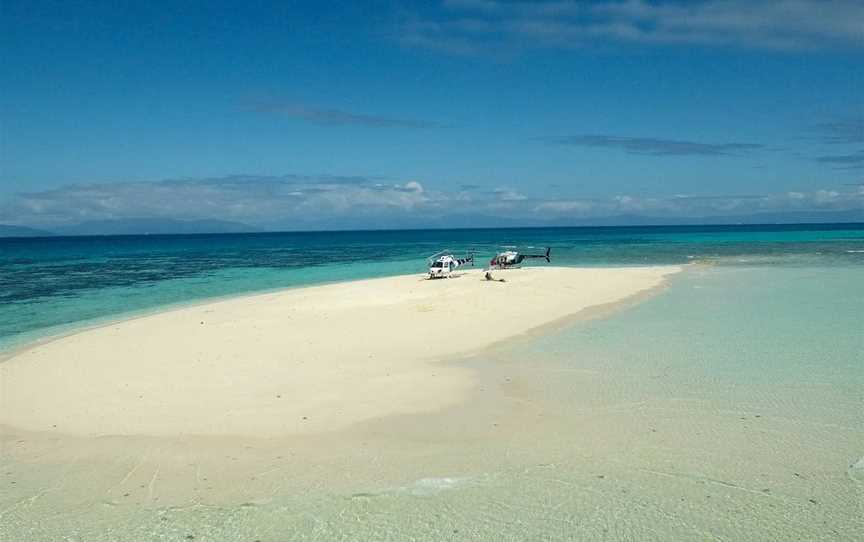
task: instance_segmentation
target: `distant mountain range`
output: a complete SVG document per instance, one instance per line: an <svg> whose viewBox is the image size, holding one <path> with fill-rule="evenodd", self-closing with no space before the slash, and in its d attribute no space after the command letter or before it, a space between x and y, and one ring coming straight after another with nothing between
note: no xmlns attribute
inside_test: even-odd
<svg viewBox="0 0 864 542"><path fill-rule="evenodd" d="M251 226L235 222L219 220L182 220L159 218L134 218L109 220L87 221L74 225L54 228L50 231L40 230L18 226L8 226L0 225L0 237L74 236L109 235L187 234L222 233L245 233L261 231Z"/></svg>
<svg viewBox="0 0 864 542"><path fill-rule="evenodd" d="M27 227L19 226L4 225L0 224L0 237L41 237L55 235L51 232Z"/></svg>
<svg viewBox="0 0 864 542"><path fill-rule="evenodd" d="M0 225L0 237L80 236L101 235L143 235L229 233L248 233L264 231L314 231L370 229L416 229L522 227L551 227L646 226L766 224L824 223L864 223L864 209L847 211L764 213L759 214L704 217L683 217L623 215L585 219L565 219L549 220L470 215L456 215L431 217L406 216L373 222L355 219L332 220L289 225L273 224L258 228L242 223L220 220L183 220L160 218L141 218L89 221L74 225L54 228L50 231L20 226Z"/></svg>
<svg viewBox="0 0 864 542"><path fill-rule="evenodd" d="M764 224L864 223L864 209L845 211L762 213L758 214L699 217L689 217L626 215L586 218L562 218L550 219L467 214L441 215L419 217L415 216L389 217L373 223L369 220L348 217L340 219L309 221L287 227L281 224L270 224L261 227L265 231L319 231L389 229L446 229L542 227L603 227L626 226L675 226Z"/></svg>
<svg viewBox="0 0 864 542"><path fill-rule="evenodd" d="M88 235L109 235L182 234L226 233L246 233L260 231L253 227L242 223L214 219L194 220L181 220L166 218L132 218L130 219L121 219L89 221L72 226L54 229L58 234L75 236Z"/></svg>

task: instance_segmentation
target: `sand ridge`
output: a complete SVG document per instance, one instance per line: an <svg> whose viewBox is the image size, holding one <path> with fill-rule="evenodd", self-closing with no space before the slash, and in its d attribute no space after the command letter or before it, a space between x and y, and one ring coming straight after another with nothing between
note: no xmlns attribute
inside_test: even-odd
<svg viewBox="0 0 864 542"><path fill-rule="evenodd" d="M474 384L471 369L439 362L480 349L598 305L618 302L655 287L681 268L665 267L603 268L536 267L495 273L507 282L487 282L481 270L470 270L453 279L430 281L418 275L372 279L266 293L173 310L76 333L19 353L0 365L0 424L29 430L81 435L229 435L274 436L334 431L374 417L442 409L465 398Z"/></svg>

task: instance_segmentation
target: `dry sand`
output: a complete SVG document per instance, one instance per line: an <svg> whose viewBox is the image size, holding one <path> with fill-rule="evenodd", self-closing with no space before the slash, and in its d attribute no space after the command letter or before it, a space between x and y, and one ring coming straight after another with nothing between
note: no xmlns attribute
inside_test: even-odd
<svg viewBox="0 0 864 542"><path fill-rule="evenodd" d="M359 281L261 294L169 311L85 331L24 350L0 364L0 424L19 429L88 436L109 435L239 435L265 437L327 432L379 417L444 409L464 399L474 384L473 370L441 361L478 350L596 306L618 302L661 285L665 277L680 270L676 267L608 268L591 269L548 267L497 272L508 282L486 282L480 269L466 272L454 279L430 281L416 275Z"/></svg>

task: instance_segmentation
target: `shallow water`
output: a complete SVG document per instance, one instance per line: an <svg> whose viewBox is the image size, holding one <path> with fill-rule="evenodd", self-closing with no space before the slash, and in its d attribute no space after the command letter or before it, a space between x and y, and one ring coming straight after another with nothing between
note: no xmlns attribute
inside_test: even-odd
<svg viewBox="0 0 864 542"><path fill-rule="evenodd" d="M340 434L297 440L200 442L193 439L98 439L94 442L11 432L3 436L0 462L0 540L525 540L529 539L668 540L861 540L864 528L864 225L813 227L746 227L511 230L0 240L0 348L135 313L211 298L284 287L422 271L424 257L442 248L477 251L485 259L501 245L552 246L555 262L566 265L625 265L706 262L675 278L667 291L603 319L573 323L560 330L514 342L460 363L477 370L477 388L467 403L441 412L376 420Z"/></svg>
<svg viewBox="0 0 864 542"><path fill-rule="evenodd" d="M0 540L536 540L859 540L864 538L864 330L864 268L850 261L797 260L795 265L715 265L691 267L657 295L606 317L574 323L542 335L518 340L458 362L477 370L477 387L467 402L442 412L374 420L345 433L306 440L191 443L151 439L105 440L95 445L12 434L1 465L6 492L0 493ZM188 468L170 470L156 457L189 456ZM57 452L62 446L67 460L46 466L37 459Z"/></svg>

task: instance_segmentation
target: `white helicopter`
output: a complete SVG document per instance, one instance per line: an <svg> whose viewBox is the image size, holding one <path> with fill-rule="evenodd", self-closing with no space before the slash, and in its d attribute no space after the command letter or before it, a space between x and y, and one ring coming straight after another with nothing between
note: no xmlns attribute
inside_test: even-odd
<svg viewBox="0 0 864 542"><path fill-rule="evenodd" d="M474 257L473 253L463 258L457 258L451 253L445 250L435 254L427 258L429 265L429 279L446 278L451 278L456 268L470 263L473 267L474 261Z"/></svg>
<svg viewBox="0 0 864 542"><path fill-rule="evenodd" d="M551 262L550 254L551 249L547 247L544 254L524 254L514 250L508 250L497 254L489 263L490 268L505 269L514 268L522 264L525 259L545 259L547 263Z"/></svg>

